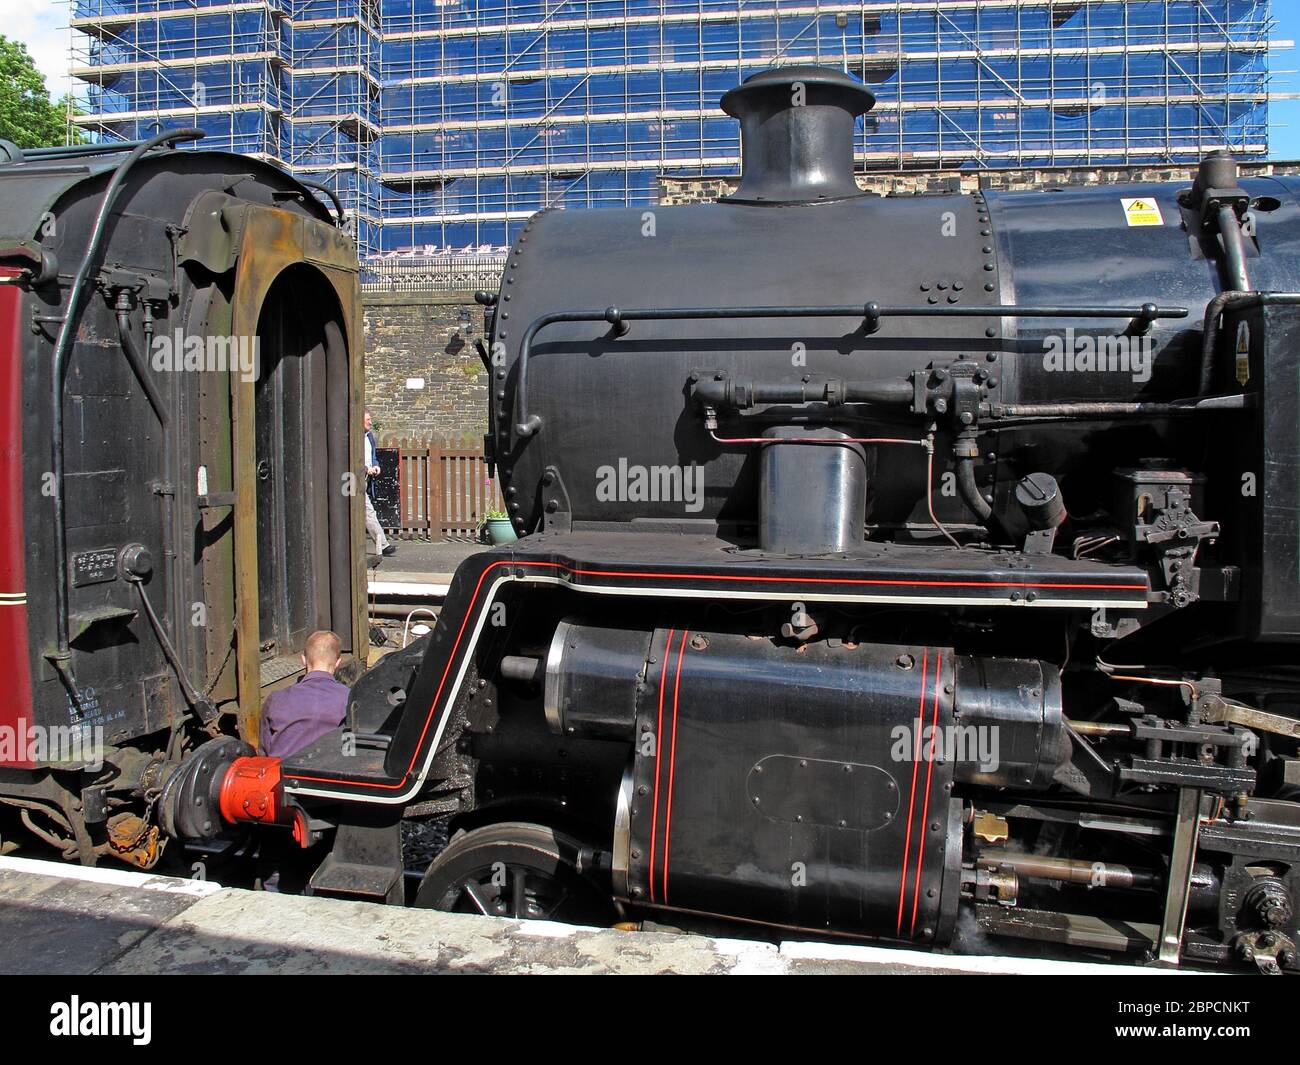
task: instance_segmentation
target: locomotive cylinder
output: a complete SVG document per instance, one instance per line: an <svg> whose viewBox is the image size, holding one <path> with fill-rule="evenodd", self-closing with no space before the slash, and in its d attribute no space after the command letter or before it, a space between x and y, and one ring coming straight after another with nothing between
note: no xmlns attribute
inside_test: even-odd
<svg viewBox="0 0 1300 1065"><path fill-rule="evenodd" d="M727 666L712 666L753 682L767 675L777 685L797 663L824 658L821 668L841 678L837 684L807 692L805 698L830 698L861 711L896 685L898 668L882 676L879 663L909 660L908 672L920 675L922 654L932 663L944 662L942 680L951 686L952 728L932 733L928 714L897 760L936 758L950 762L957 782L999 787L1045 788L1069 751L1058 669L1038 660L955 655L947 648L891 648L875 645L831 650L817 643L801 649L765 640L711 632L692 635L716 663L720 655L729 660ZM656 684L665 666L658 650L672 643L667 633L584 625L570 620L559 623L546 658L544 709L551 732L594 739L632 741L637 711L658 697ZM734 691L735 713L742 712L746 688L740 685L729 691L710 691L709 700L718 714L726 714Z"/></svg>
<svg viewBox="0 0 1300 1065"><path fill-rule="evenodd" d="M643 681L652 633L645 631L580 626L570 621L561 621L557 627L546 658L544 688L544 712L549 728L558 735L581 735L588 738L623 740L632 740L638 684Z"/></svg>

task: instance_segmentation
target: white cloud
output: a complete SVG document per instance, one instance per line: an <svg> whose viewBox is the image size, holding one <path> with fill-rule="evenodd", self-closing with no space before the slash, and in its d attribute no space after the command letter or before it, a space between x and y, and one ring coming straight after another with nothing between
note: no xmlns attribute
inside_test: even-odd
<svg viewBox="0 0 1300 1065"><path fill-rule="evenodd" d="M0 0L0 34L24 43L46 81L47 88L56 99L70 89L70 79L68 73L70 36L68 26L69 11L65 0Z"/></svg>

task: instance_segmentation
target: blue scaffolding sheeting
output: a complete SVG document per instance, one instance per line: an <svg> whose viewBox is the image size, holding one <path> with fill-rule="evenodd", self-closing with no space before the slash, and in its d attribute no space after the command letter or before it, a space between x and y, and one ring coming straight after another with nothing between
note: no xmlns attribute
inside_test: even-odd
<svg viewBox="0 0 1300 1065"><path fill-rule="evenodd" d="M1222 146L1246 156L1267 154L1269 0L860 0L856 3L747 3L682 0L72 0L83 125L105 137L137 138L161 126L198 124L209 132L207 144L274 159L339 191L366 254L505 246L537 209L652 204L661 176L725 176L739 168L738 128L716 106L721 94L745 76L775 64L817 62L849 71L874 89L878 106L859 122L856 149L863 170L1186 162Z"/></svg>

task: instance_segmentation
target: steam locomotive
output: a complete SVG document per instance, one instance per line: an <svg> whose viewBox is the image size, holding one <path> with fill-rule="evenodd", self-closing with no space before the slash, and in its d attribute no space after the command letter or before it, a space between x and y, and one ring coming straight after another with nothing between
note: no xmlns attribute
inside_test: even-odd
<svg viewBox="0 0 1300 1065"><path fill-rule="evenodd" d="M520 541L470 558L456 572L434 631L372 667L354 686L344 728L287 760L258 757L244 732L200 744L165 775L152 799L167 837L208 849L248 831L296 843L313 893L526 918L734 927L961 951L1008 950L1295 972L1300 874L1300 674L1290 655L1300 634L1297 391L1300 386L1300 186L1289 178L1243 179L1227 153L1209 154L1192 182L880 198L860 192L853 174L853 125L875 102L866 87L839 71L794 65L751 76L721 101L742 128L743 173L736 192L711 205L539 213L516 239L498 292L483 294L491 420L486 443Z"/></svg>
<svg viewBox="0 0 1300 1065"><path fill-rule="evenodd" d="M335 628L351 653L365 649L363 526L358 495L344 490L360 466L361 321L356 244L314 190L263 161L220 152L176 150L203 132L172 129L140 142L23 150L0 141L0 610L0 854L37 839L66 858L88 864L107 858L145 869L176 862L159 821L161 788L186 757L214 736L256 735L261 692L293 679L303 638L316 628Z"/></svg>

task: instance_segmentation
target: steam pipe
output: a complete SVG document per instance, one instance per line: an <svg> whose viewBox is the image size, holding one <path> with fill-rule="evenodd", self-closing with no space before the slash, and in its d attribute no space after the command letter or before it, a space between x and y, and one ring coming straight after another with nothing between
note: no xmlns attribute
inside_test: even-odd
<svg viewBox="0 0 1300 1065"><path fill-rule="evenodd" d="M1216 350L1219 338L1219 318L1231 306L1239 304L1243 306L1291 305L1300 304L1300 292L1224 291L1215 296L1207 305L1203 322L1203 337L1199 396L1206 396L1213 384Z"/></svg>
<svg viewBox="0 0 1300 1065"><path fill-rule="evenodd" d="M958 490L963 500L975 513L981 524L987 523L992 515L991 505L982 496L975 481L973 457L963 457L957 463L956 469Z"/></svg>
<svg viewBox="0 0 1300 1065"><path fill-rule="evenodd" d="M1228 284L1237 291L1244 292L1251 290L1251 284L1246 259L1246 251L1240 221L1233 206L1225 205L1219 208L1217 215L1218 226L1222 239L1225 256L1224 266Z"/></svg>
<svg viewBox="0 0 1300 1065"><path fill-rule="evenodd" d="M693 398L702 405L735 410L745 410L759 404L801 405L811 403L825 403L833 406L848 403L862 404L907 405L914 401L915 389L905 381L893 380L857 382L827 381L813 383L801 382L738 382L729 377L722 380L713 379L694 382L691 391Z"/></svg>
<svg viewBox="0 0 1300 1065"><path fill-rule="evenodd" d="M120 341L123 351L151 405L159 423L165 434L170 424L170 414L150 374L144 357L135 342L131 332L129 312L130 308L130 298L126 289L120 289L115 308Z"/></svg>
<svg viewBox="0 0 1300 1065"><path fill-rule="evenodd" d="M1171 402L1086 402L1051 404L999 404L991 406L990 415L993 419L1010 418L1086 418L1163 417L1243 409L1242 396L1206 397L1210 402L1183 401Z"/></svg>
<svg viewBox="0 0 1300 1065"><path fill-rule="evenodd" d="M307 188L322 193L329 198L333 205L335 210L336 227L342 227L346 222L345 212L340 199L334 190L319 182L298 178L298 183Z"/></svg>

